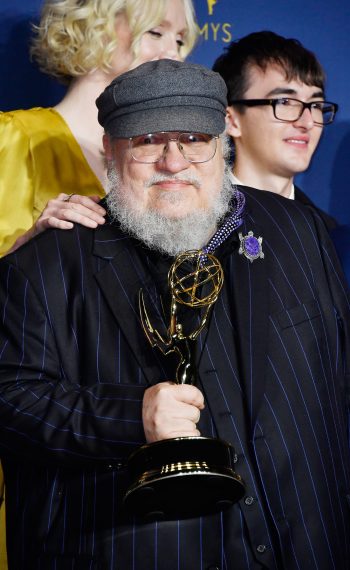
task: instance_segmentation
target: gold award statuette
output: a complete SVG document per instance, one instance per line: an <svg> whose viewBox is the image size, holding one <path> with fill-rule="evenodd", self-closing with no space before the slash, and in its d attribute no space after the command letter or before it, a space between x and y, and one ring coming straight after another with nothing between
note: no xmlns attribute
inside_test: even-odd
<svg viewBox="0 0 350 570"><path fill-rule="evenodd" d="M128 468L131 484L124 498L124 504L129 511L148 520L167 518L199 516L219 511L230 506L242 497L245 491L242 479L234 470L234 449L230 444L220 439L197 436L199 437L180 437L143 445L128 458ZM170 321L166 338L162 337L158 331L154 329L147 313L142 292L140 290L140 315L144 331L151 345L160 349L164 355L176 353L180 359L176 373L176 383L181 384L194 384L196 379L195 356L195 341L207 323L211 308L218 298L223 282L223 270L216 256L196 250L186 252L177 256L169 271L168 280L171 298ZM185 331L179 317L179 305L198 310L197 324L191 332Z"/></svg>

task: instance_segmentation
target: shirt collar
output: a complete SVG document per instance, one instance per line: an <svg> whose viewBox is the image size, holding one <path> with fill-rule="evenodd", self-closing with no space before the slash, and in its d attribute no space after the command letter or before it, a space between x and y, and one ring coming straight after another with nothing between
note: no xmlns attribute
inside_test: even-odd
<svg viewBox="0 0 350 570"><path fill-rule="evenodd" d="M244 185L232 172L231 175L231 179L233 184L238 185L244 186ZM290 194L288 198L292 200L296 199L295 198L295 188L293 183L292 185Z"/></svg>

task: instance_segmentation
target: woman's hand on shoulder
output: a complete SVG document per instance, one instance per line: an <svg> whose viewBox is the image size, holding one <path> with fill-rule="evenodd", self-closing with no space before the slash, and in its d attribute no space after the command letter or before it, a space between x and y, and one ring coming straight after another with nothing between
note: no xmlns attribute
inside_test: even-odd
<svg viewBox="0 0 350 570"><path fill-rule="evenodd" d="M95 228L105 222L104 217L107 211L97 203L101 199L97 196L87 196L76 194L68 195L61 192L58 197L49 201L42 213L34 225L35 230L33 236L48 228L71 229L75 222L90 228Z"/></svg>
<svg viewBox="0 0 350 570"><path fill-rule="evenodd" d="M98 204L100 196L85 196L77 194L68 195L64 193L60 193L57 198L49 200L44 210L33 226L28 231L18 238L12 247L7 253L14 251L34 236L49 228L72 229L75 222L90 228L96 228L97 226L105 223L106 210Z"/></svg>

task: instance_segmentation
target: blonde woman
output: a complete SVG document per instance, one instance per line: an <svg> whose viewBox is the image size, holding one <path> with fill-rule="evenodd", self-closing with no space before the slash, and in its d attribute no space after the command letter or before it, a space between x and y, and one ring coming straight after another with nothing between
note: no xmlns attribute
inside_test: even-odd
<svg viewBox="0 0 350 570"><path fill-rule="evenodd" d="M0 232L0 255L16 248L35 234L49 227L71 228L75 221L91 227L103 222L104 210L96 203L104 194L105 169L102 148L102 127L98 124L95 100L114 77L146 61L163 58L184 59L194 45L197 32L191 0L87 0L47 0L44 4L40 23L35 29L35 37L32 47L32 55L43 71L67 83L69 88L62 101L52 108L38 108L0 113L0 208L2 220Z"/></svg>

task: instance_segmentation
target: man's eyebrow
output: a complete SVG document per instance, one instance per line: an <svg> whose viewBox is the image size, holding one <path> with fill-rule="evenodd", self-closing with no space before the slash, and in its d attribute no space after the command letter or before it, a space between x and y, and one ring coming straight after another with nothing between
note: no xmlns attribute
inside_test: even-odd
<svg viewBox="0 0 350 570"><path fill-rule="evenodd" d="M267 93L266 97L269 97L275 95L292 95L296 96L298 92L294 89L289 87L278 87L274 89ZM310 99L319 97L320 98L324 98L324 93L322 89L318 89L317 91L313 92L309 98L311 98Z"/></svg>

